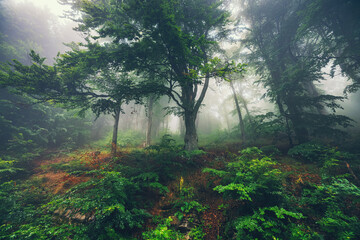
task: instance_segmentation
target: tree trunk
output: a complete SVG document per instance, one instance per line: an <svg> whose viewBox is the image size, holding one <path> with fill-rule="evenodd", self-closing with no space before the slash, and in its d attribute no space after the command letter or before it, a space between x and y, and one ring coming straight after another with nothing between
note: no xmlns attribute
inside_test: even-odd
<svg viewBox="0 0 360 240"><path fill-rule="evenodd" d="M242 102L244 106L246 113L249 119L250 124L253 125L253 121L248 109L246 101L242 98Z"/></svg>
<svg viewBox="0 0 360 240"><path fill-rule="evenodd" d="M290 115L289 118L293 124L294 131L299 144L305 143L305 142L309 141L309 133L307 128L303 126L303 121L301 117L301 114L297 109L296 105L295 105L293 100L287 99L286 106L287 104L288 110Z"/></svg>
<svg viewBox="0 0 360 240"><path fill-rule="evenodd" d="M306 82L304 87L305 87L306 90L311 97L314 98L319 96L319 94L313 82ZM316 108L318 113L322 115L326 115L328 114L324 106L319 103L315 105Z"/></svg>
<svg viewBox="0 0 360 240"><path fill-rule="evenodd" d="M114 114L114 121L113 132L111 146L111 156L114 157L116 156L117 146L117 141L118 129L120 114L120 107L119 107L115 109Z"/></svg>
<svg viewBox="0 0 360 240"><path fill-rule="evenodd" d="M231 130L229 120L228 114L229 114L227 110L226 104L223 104L222 111L223 109L223 115L225 119L226 124L228 132L232 131Z"/></svg>
<svg viewBox="0 0 360 240"><path fill-rule="evenodd" d="M291 131L289 123L288 118L286 115L281 102L280 101L279 97L278 97L276 102L279 108L280 114L284 117L286 124L286 134L287 134L290 147L291 147L295 146L293 145L293 141L291 135Z"/></svg>
<svg viewBox="0 0 360 240"><path fill-rule="evenodd" d="M236 105L237 112L238 114L240 127L241 133L241 138L244 142L245 140L245 131L244 124L240 108L237 96L236 97L236 92L234 87L232 81L230 81L230 85L232 89L233 93L234 100Z"/></svg>
<svg viewBox="0 0 360 240"><path fill-rule="evenodd" d="M152 127L153 108L153 105L155 97L154 96L150 96L148 100L148 120L147 124L146 141L146 146L150 146L151 145Z"/></svg>
<svg viewBox="0 0 360 240"><path fill-rule="evenodd" d="M185 117L184 115L185 121L185 129L186 127L185 134L185 139L184 137L185 144L185 150L190 151L199 149L198 148L198 138L196 128L196 123L195 125L196 120L196 116L197 114L193 112L189 112L185 111Z"/></svg>

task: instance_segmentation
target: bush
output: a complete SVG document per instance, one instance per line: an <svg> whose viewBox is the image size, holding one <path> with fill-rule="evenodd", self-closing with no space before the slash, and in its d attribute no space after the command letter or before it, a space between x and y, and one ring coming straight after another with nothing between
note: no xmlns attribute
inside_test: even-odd
<svg viewBox="0 0 360 240"><path fill-rule="evenodd" d="M253 215L238 218L235 222L236 235L236 239L289 239L291 235L291 228L288 227L296 220L303 218L303 216L301 213L297 213L285 210L285 209L275 206L271 207L261 208L255 211Z"/></svg>
<svg viewBox="0 0 360 240"><path fill-rule="evenodd" d="M281 152L280 151L276 146L272 145L267 145L269 146L264 146L259 149L265 154L271 157L279 155L281 155Z"/></svg>
<svg viewBox="0 0 360 240"><path fill-rule="evenodd" d="M54 213L58 212L62 218L67 218L76 221L80 218L87 226L87 236L91 239L107 239L110 228L124 236L128 236L134 229L142 227L144 220L150 215L141 208L140 203L135 199L135 195L139 194L139 186L133 183L116 172L99 172L96 177L89 181L78 185L69 190L66 194L55 199L46 205L46 209Z"/></svg>
<svg viewBox="0 0 360 240"><path fill-rule="evenodd" d="M298 204L305 207L301 209L304 214L314 219L318 219L315 223L325 234L330 239L360 239L360 223L358 217L353 214L359 211L358 206L360 194L360 188L351 183L347 179L341 178L328 178L320 185L314 185L309 189L304 189L302 197L298 200Z"/></svg>
<svg viewBox="0 0 360 240"><path fill-rule="evenodd" d="M5 239L61 239L120 239L124 237L129 237L137 229L141 228L146 218L150 216L146 211L142 209L144 204L138 198L142 193L138 184L130 181L117 172L93 171L88 174L93 174L93 179L87 182L82 183L72 188L63 195L59 195L55 197L49 202L49 198L46 197L40 188L36 188L23 191L15 191L13 183L9 183L1 185L0 194L0 200L7 198L3 209L1 205L0 213L9 218L1 219L3 224L0 229L0 235ZM37 184L33 183L34 187L42 184ZM11 195L5 197L5 194Z"/></svg>
<svg viewBox="0 0 360 240"><path fill-rule="evenodd" d="M154 229L143 233L142 235L145 240L175 240L182 239L183 237L180 233L174 230L170 229L171 223L173 221L171 217L168 217L164 222L160 224Z"/></svg>
<svg viewBox="0 0 360 240"><path fill-rule="evenodd" d="M223 178L222 180L222 184L215 187L214 190L222 194L228 198L249 201L255 201L259 204L264 205L270 204L278 201L279 193L281 186L281 182L282 178L280 170L271 167L277 163L262 154L262 151L255 147L253 148L248 148L242 151L240 156L235 159L235 161L228 163L226 169L224 170L204 169L204 172L209 172L217 175Z"/></svg>

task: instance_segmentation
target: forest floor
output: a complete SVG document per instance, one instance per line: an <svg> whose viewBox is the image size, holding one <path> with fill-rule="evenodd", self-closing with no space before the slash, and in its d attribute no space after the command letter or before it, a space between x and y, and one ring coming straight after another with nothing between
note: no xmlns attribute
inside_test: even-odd
<svg viewBox="0 0 360 240"><path fill-rule="evenodd" d="M172 217L172 226L184 233L189 232L194 226L202 224L205 235L203 239L214 240L220 236L226 221L233 216L230 210L225 215L224 208L231 209L237 208L239 204L244 204L242 201L226 200L219 194L213 190L213 186L220 184L221 178L214 176L210 176L208 172L203 172L203 168L223 169L227 163L238 153L240 146L233 144L221 149L217 148L207 149L206 153L196 156L191 159L178 157L174 160L180 165L187 167L176 167L176 165L171 169L172 179L162 182L168 190L166 194L149 193L147 200L152 203L147 207L147 211L153 216L157 216L163 218ZM90 171L96 169L109 169L109 164L114 164L109 153L93 150L88 150L84 149L75 151L67 154L51 152L39 158L33 162L33 170L30 179L39 179L45 191L58 195L64 194L68 190L80 183L89 181L92 177L87 174L81 174L81 171ZM321 184L321 179L319 172L319 168L314 164L306 164L300 163L292 158L280 154L273 157L277 160L277 164L273 167L282 171L286 176L283 186L286 190L295 196L299 196L303 187L309 184ZM188 199L201 203L201 205L206 207L200 211L184 211L179 217L179 212L173 209L183 196L179 193L185 189L188 193ZM116 162L129 167L138 166L138 159L131 156L133 151L143 150L141 149L124 149L117 153ZM150 219L146 223L144 228L133 234L136 238L141 238L141 232L147 229L154 229L157 223ZM185 161L191 161L191 165L186 165ZM82 216L78 216L80 221Z"/></svg>

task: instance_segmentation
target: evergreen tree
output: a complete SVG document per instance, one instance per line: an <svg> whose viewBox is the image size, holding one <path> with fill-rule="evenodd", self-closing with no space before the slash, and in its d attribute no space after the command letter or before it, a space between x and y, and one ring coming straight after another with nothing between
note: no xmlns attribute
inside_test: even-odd
<svg viewBox="0 0 360 240"><path fill-rule="evenodd" d="M263 0L255 1L243 1L244 13L251 29L244 42L251 51L250 58L253 63L255 63L258 72L261 76L261 80L268 89L266 96L270 98L277 106L282 117L285 119L287 131L289 136L293 130L299 143L308 142L310 135L331 135L341 133L335 126L341 126L345 127L349 125L351 120L347 117L328 113L328 109L334 112L340 105L336 103L337 99L342 101L343 97L328 95L321 95L315 87L314 83L322 79L322 75L321 68L325 66L327 62L320 58L304 57L313 54L319 54L318 41L311 33L298 39L297 31L301 24L301 20L299 12L306 7L307 1L289 1L279 0L275 1Z"/></svg>

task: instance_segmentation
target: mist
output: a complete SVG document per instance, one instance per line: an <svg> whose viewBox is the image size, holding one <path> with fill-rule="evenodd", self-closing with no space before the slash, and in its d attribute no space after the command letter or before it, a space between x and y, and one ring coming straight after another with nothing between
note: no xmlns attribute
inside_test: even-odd
<svg viewBox="0 0 360 240"><path fill-rule="evenodd" d="M360 2L356 0L339 1L331 0L165 0L148 1L126 0L0 0L0 239L285 239L360 239L360 210L358 200L360 193L360 14Z"/></svg>

